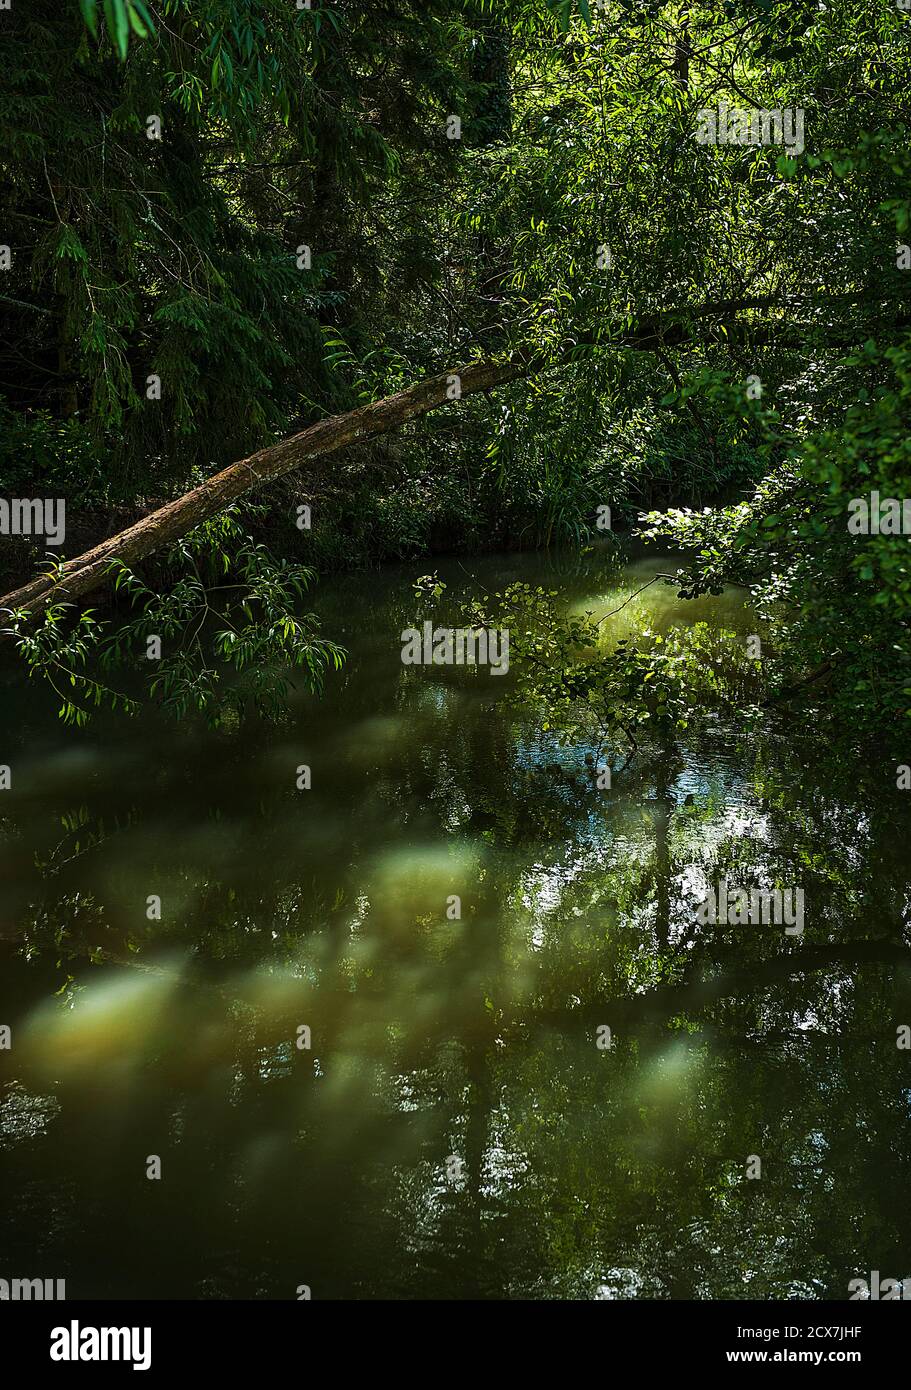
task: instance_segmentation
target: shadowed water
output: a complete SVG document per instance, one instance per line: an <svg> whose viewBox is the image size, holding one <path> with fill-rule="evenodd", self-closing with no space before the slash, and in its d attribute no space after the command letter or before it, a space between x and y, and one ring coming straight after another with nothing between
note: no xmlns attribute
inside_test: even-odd
<svg viewBox="0 0 911 1390"><path fill-rule="evenodd" d="M295 1298L302 1284L317 1298L476 1297L847 1298L849 1280L875 1268L897 1278L911 1274L911 1219L903 1199L911 1152L911 1053L896 1047L897 1028L911 1022L907 804L891 766L849 760L816 743L805 719L780 714L755 722L708 716L674 738L618 751L611 789L599 789L584 757L506 706L508 680L477 671L402 666L400 631L429 617L411 589L420 566L324 582L316 599L325 630L351 653L321 700L299 693L286 727L252 724L231 735L148 716L138 723L101 716L84 731L62 730L44 696L10 673L0 694L2 761L13 767L12 789L0 793L0 1022L12 1028L12 1049L0 1052L0 1277L66 1278L69 1297ZM450 605L518 578L560 589L572 610L609 614L672 560L617 561L601 550L580 559L512 556L440 564ZM656 582L605 621L605 647L647 625L660 634L699 623L706 663L719 662L756 627L737 590L687 603ZM697 903L717 881L804 889L807 927L799 939L775 925L699 925ZM312 788L296 790L299 765L311 767ZM146 1178L148 1156L161 1158L161 1181ZM149 895L161 897L161 921L147 919Z"/></svg>

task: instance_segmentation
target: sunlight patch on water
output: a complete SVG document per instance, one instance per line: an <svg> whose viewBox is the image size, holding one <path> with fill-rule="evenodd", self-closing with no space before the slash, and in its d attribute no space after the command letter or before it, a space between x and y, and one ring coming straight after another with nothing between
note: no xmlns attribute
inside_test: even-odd
<svg viewBox="0 0 911 1390"><path fill-rule="evenodd" d="M155 1037L166 1023L170 1003L182 980L177 960L172 960L167 974L113 972L100 979L91 979L79 990L71 1007L64 1007L58 999L41 1001L28 1015L22 1032L25 1059L54 1077L90 1073L113 1064L119 1071L126 1062L137 1063L146 1053Z"/></svg>
<svg viewBox="0 0 911 1390"><path fill-rule="evenodd" d="M479 846L462 842L451 844L429 842L424 844L394 845L374 860L369 879L368 895L371 901L370 920L399 931L407 931L417 922L446 922L447 898L458 896L462 899L464 920L466 906L477 888L481 864Z"/></svg>
<svg viewBox="0 0 911 1390"><path fill-rule="evenodd" d="M661 1106L666 1105L672 1108L679 1104L683 1093L688 1089L694 1075L702 1066L701 1054L684 1040L673 1042L651 1058L641 1075L639 1093L644 1102Z"/></svg>

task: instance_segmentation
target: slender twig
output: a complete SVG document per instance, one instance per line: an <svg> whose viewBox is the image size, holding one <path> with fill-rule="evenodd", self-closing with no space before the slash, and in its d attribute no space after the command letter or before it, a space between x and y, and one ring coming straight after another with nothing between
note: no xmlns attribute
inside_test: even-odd
<svg viewBox="0 0 911 1390"><path fill-rule="evenodd" d="M671 582L677 583L677 576L661 572L635 591L617 608L605 614L597 621L596 626L598 626L608 618L618 613L639 594L656 582L661 579Z"/></svg>

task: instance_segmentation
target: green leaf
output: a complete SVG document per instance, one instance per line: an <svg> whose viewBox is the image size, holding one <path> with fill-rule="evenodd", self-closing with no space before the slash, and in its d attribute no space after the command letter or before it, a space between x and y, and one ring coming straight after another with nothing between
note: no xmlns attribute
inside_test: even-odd
<svg viewBox="0 0 911 1390"><path fill-rule="evenodd" d="M109 35L114 43L116 50L121 61L125 59L127 51L129 31L129 23L126 5L126 0L104 0L104 11Z"/></svg>
<svg viewBox="0 0 911 1390"><path fill-rule="evenodd" d="M97 0L79 0L80 6L84 20L93 37L97 39L98 35L97 22Z"/></svg>
<svg viewBox="0 0 911 1390"><path fill-rule="evenodd" d="M148 37L148 29L139 12L134 6L134 0L127 0L127 13L130 26L138 37L143 38Z"/></svg>

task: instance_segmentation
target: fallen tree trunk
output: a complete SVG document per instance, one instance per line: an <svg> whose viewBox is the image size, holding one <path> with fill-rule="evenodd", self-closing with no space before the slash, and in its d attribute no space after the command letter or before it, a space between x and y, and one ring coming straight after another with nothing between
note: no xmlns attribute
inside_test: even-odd
<svg viewBox="0 0 911 1390"><path fill-rule="evenodd" d="M116 559L129 567L184 534L260 484L292 472L309 460L395 428L447 402L456 376L462 396L492 388L518 378L529 370L529 363L517 357L505 363L475 362L423 381L400 392L344 414L322 420L289 439L263 449L217 473L202 484L68 562L50 576L42 575L0 599L0 611L26 611L31 619L40 615L51 603L79 599L101 586L108 579L110 562Z"/></svg>
<svg viewBox="0 0 911 1390"><path fill-rule="evenodd" d="M25 611L31 619L39 616L53 602L78 600L103 585L110 576L110 562L116 559L129 567L182 536L261 483L286 475L311 459L392 430L450 400L453 378L458 377L460 397L491 389L546 367L546 360L520 351L504 362L474 362L427 379L393 395L341 415L322 420L289 439L263 449L219 472L196 488L160 508L55 570L0 598L0 612ZM587 346L655 351L691 341L696 333L708 342L721 322L726 345L743 340L755 346L769 342L801 344L808 330L778 321L757 324L736 319L740 312L783 308L775 296L718 301L682 311L673 311L629 325L617 337L608 332L587 342ZM856 332L825 334L829 346L852 346L857 340ZM852 295L831 303L853 302L864 295ZM901 316L892 327L907 326ZM12 634L0 629L0 641Z"/></svg>

